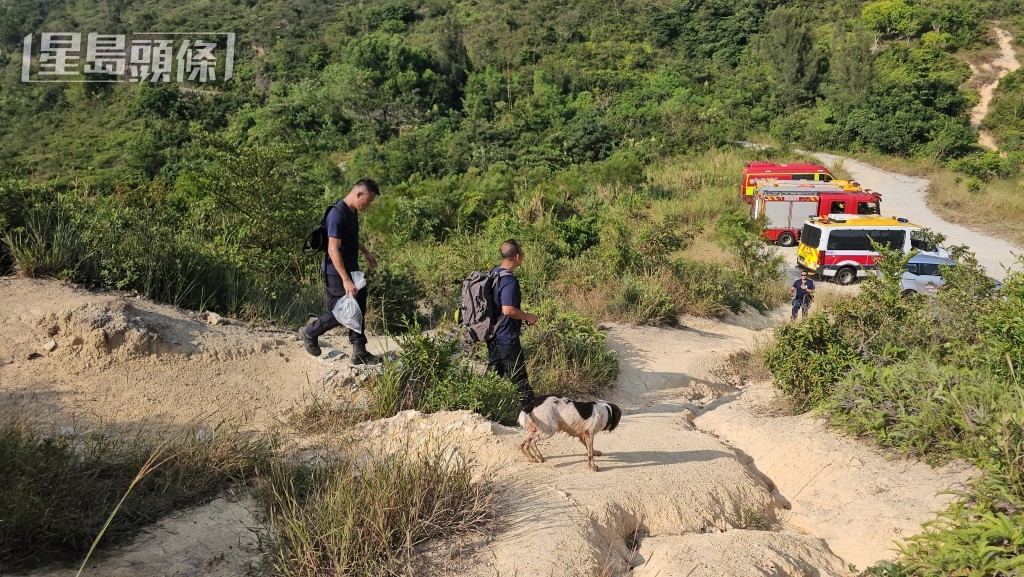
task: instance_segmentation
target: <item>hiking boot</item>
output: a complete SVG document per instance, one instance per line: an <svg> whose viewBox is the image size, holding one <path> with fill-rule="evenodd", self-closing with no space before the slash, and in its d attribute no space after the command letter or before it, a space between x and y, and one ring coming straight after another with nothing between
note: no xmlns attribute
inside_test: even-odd
<svg viewBox="0 0 1024 577"><path fill-rule="evenodd" d="M301 327L298 332L306 351L311 355L318 357L323 353L318 343L317 337L309 336L306 331L308 327Z"/></svg>
<svg viewBox="0 0 1024 577"><path fill-rule="evenodd" d="M361 344L353 344L351 359L351 365L373 365L378 364L382 361L379 357L370 353L366 349L365 344L359 343Z"/></svg>

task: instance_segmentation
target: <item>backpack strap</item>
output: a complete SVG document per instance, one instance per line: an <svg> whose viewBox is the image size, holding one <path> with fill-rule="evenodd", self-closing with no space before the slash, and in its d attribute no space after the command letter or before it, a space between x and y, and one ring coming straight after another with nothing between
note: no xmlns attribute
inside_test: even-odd
<svg viewBox="0 0 1024 577"><path fill-rule="evenodd" d="M493 332L495 333L504 323L509 318L503 314L501 310L501 304L498 296L500 292L501 279L514 274L510 271L502 268L496 273L491 273L495 280L492 285L492 299L497 307L498 318L495 324Z"/></svg>
<svg viewBox="0 0 1024 577"><path fill-rule="evenodd" d="M329 206L325 211L321 220L321 225L324 229L326 238L329 239L329 233L326 228L327 224L326 221L331 211L336 209L340 210L339 206L343 203L343 199L339 199L336 203ZM324 252L323 259L326 263L329 259L329 255L325 247ZM329 240L325 241L329 243Z"/></svg>

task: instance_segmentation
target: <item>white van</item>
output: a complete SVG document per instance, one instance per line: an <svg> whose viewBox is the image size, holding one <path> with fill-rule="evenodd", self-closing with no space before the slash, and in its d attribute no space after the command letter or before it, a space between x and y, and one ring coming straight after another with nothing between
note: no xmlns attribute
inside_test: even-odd
<svg viewBox="0 0 1024 577"><path fill-rule="evenodd" d="M872 251L871 240L888 247L906 252L916 248L925 253L948 256L945 250L928 244L918 233L923 228L902 218L892 218L873 215L859 215L852 218L847 215L836 214L807 220L802 228L798 252L797 266L822 278L832 278L839 284L847 285L868 274L876 267L877 252Z"/></svg>

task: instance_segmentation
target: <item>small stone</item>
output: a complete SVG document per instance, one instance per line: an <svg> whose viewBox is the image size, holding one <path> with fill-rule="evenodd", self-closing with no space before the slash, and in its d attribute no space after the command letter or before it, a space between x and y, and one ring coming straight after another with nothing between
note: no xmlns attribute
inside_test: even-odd
<svg viewBox="0 0 1024 577"><path fill-rule="evenodd" d="M855 457L850 460L849 465L850 467L855 468L861 468L864 466L864 462L858 458Z"/></svg>
<svg viewBox="0 0 1024 577"><path fill-rule="evenodd" d="M220 315L216 313L207 311L206 316L206 320L207 324L217 326L215 325L227 324L224 318Z"/></svg>
<svg viewBox="0 0 1024 577"><path fill-rule="evenodd" d="M43 345L44 350L48 351L46 352L51 352L57 348L57 343L53 340L49 341Z"/></svg>

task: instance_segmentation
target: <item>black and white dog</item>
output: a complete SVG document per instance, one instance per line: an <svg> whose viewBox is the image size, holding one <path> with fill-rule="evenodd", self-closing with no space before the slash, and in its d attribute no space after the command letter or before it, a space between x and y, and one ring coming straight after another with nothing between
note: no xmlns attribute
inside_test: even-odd
<svg viewBox="0 0 1024 577"><path fill-rule="evenodd" d="M528 434L521 445L521 449L531 462L545 462L535 442L549 438L560 430L579 439L587 449L588 465L591 470L597 472L598 468L594 463L594 455L600 456L601 452L593 450L593 437L602 430L613 431L617 426L621 417L621 410L617 405L605 402L586 402L576 401L563 397L546 395L535 398L526 405L520 413L518 422Z"/></svg>

